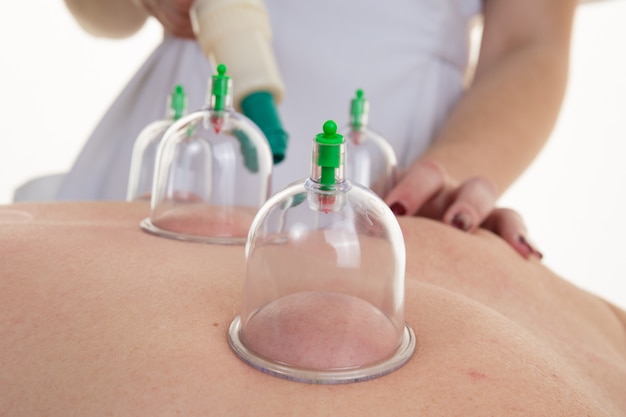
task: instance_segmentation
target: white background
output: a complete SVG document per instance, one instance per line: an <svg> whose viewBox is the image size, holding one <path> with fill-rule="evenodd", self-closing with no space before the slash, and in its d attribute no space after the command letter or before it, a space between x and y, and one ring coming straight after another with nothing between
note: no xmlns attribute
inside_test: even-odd
<svg viewBox="0 0 626 417"><path fill-rule="evenodd" d="M579 6L575 23L570 84L560 119L547 146L528 171L503 197L502 204L516 209L522 213L527 223L531 238L545 256L544 263L574 283L626 307L626 126L626 1L612 0ZM71 18L62 1L31 0L6 2L0 20L0 204L11 203L14 188L33 177L67 170L97 122L134 72L161 40L161 27L152 20L135 36L122 40L95 39L85 34Z"/></svg>

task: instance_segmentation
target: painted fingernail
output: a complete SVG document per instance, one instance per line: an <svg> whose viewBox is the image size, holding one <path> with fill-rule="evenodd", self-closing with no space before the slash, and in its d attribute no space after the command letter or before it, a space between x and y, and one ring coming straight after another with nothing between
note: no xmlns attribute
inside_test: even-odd
<svg viewBox="0 0 626 417"><path fill-rule="evenodd" d="M452 220L451 224L455 227L461 230L465 231L469 230L472 226L472 222L470 217L465 213L464 212L460 212L456 214Z"/></svg>
<svg viewBox="0 0 626 417"><path fill-rule="evenodd" d="M521 234L518 238L519 243L527 250L529 255L533 255L537 257L540 261L543 257L543 254L534 248L534 246L522 235Z"/></svg>
<svg viewBox="0 0 626 417"><path fill-rule="evenodd" d="M401 216L406 214L407 210L405 206L401 203L400 202L396 202L390 206L391 211L397 216Z"/></svg>

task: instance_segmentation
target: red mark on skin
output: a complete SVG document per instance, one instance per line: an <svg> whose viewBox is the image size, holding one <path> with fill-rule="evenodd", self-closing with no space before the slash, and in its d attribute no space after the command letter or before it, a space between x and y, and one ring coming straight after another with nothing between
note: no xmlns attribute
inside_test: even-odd
<svg viewBox="0 0 626 417"><path fill-rule="evenodd" d="M486 374L476 370L471 369L471 370L468 371L468 375L470 376L472 380L476 381L485 380L488 378Z"/></svg>

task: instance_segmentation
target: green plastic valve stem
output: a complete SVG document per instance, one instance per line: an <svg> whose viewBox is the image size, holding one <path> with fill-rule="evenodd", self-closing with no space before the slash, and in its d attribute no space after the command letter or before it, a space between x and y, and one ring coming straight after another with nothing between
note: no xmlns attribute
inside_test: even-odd
<svg viewBox="0 0 626 417"><path fill-rule="evenodd" d="M332 120L327 120L323 126L323 133L316 135L316 142L318 146L318 155L316 163L321 169L321 174L320 183L327 186L336 184L335 170L340 167L342 162L341 158L342 144L344 144L344 139L342 135L337 133L337 124Z"/></svg>
<svg viewBox="0 0 626 417"><path fill-rule="evenodd" d="M212 89L211 94L215 97L214 106L214 110L219 111L223 111L226 107L226 99L229 93L228 89L228 85L230 78L229 76L225 75L227 69L224 64L219 64L217 67L218 74L212 76Z"/></svg>
<svg viewBox="0 0 626 417"><path fill-rule="evenodd" d="M366 112L367 101L364 97L363 89L358 89L356 92L356 96L352 99L351 104L351 112L350 110L351 117L352 127L356 129L362 127L363 123L363 118Z"/></svg>
<svg viewBox="0 0 626 417"><path fill-rule="evenodd" d="M172 116L175 121L181 118L185 112L186 106L186 95L183 86L179 84L175 86L175 87L170 97L170 107L172 111Z"/></svg>

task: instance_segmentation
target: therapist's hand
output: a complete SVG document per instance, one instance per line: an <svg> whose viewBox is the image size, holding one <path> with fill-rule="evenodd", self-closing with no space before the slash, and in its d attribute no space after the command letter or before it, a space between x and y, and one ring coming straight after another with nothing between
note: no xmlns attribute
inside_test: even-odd
<svg viewBox="0 0 626 417"><path fill-rule="evenodd" d="M138 6L157 19L162 25L167 33L180 38L195 38L190 19L189 12L194 0L131 0Z"/></svg>
<svg viewBox="0 0 626 417"><path fill-rule="evenodd" d="M482 177L471 178L461 183L455 182L446 172L441 165L431 161L418 161L402 174L403 175L397 186L386 196L385 201L396 215L415 215L442 221L463 231L470 232L480 227L487 229L501 237L526 259L532 256L541 259L543 255L526 238L527 231L521 216L511 209L496 208L497 192L492 182Z"/></svg>

